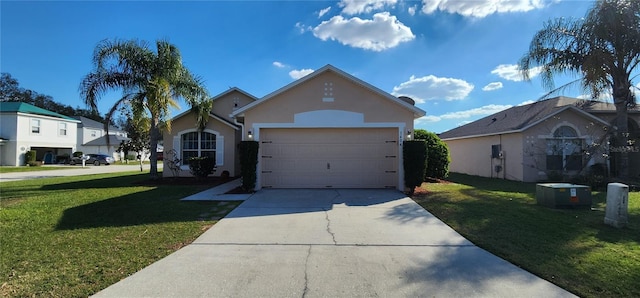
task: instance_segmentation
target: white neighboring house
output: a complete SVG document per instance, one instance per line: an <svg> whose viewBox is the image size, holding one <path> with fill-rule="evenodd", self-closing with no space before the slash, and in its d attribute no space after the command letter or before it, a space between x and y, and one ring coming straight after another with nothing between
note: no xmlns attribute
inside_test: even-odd
<svg viewBox="0 0 640 298"><path fill-rule="evenodd" d="M116 160L122 160L122 153L116 152L121 142L129 139L126 132L113 126L109 126L108 135L103 123L81 116L74 116L80 123L78 124L77 141L78 146L76 151L80 151L86 154L105 154L111 156Z"/></svg>
<svg viewBox="0 0 640 298"><path fill-rule="evenodd" d="M25 164L25 153L30 150L36 151L36 160L48 164L62 162L76 150L76 140L78 120L22 102L0 102L0 165L9 166L20 166Z"/></svg>

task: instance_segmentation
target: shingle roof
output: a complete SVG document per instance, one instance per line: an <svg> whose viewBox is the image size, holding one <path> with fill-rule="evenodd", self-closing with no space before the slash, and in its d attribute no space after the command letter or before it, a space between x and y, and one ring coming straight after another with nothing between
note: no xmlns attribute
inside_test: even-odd
<svg viewBox="0 0 640 298"><path fill-rule="evenodd" d="M32 114L52 117L59 118L70 121L74 122L78 122L76 119L57 113L23 102L0 102L0 112L7 112Z"/></svg>
<svg viewBox="0 0 640 298"><path fill-rule="evenodd" d="M103 136L83 144L83 146L107 146L107 136ZM118 146L121 142L122 141L129 140L129 138L124 137L116 135L108 135L109 139L109 145L112 146Z"/></svg>
<svg viewBox="0 0 640 298"><path fill-rule="evenodd" d="M610 103L578 99L561 96L545 100L535 102L531 104L513 107L459 127L444 132L439 135L441 139L446 139L461 138L475 136L500 134L510 132L522 131L559 112L565 109L573 108L580 112L583 112L590 117L596 117L589 114L601 112L609 113L615 111L615 106Z"/></svg>
<svg viewBox="0 0 640 298"><path fill-rule="evenodd" d="M104 129L104 124L100 122L81 116L74 116L72 117L80 121L79 127L87 127L99 129ZM109 131L123 131L116 127L109 125Z"/></svg>

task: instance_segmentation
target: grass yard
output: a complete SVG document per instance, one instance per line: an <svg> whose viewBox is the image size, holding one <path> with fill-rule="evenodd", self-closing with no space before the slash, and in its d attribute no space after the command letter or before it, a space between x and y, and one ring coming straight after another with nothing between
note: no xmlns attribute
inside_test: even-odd
<svg viewBox="0 0 640 298"><path fill-rule="evenodd" d="M535 199L535 184L452 174L449 180L453 183L425 183L416 193L414 200L475 244L581 297L640 297L640 193L634 192L629 194L629 227L617 229L604 224L606 193L594 193L594 204L592 210L554 209L538 206Z"/></svg>
<svg viewBox="0 0 640 298"><path fill-rule="evenodd" d="M16 167L12 166L0 166L0 174L4 173L25 172L42 171L53 170L70 169L70 167L64 166L32 166L34 167L28 166L20 166Z"/></svg>
<svg viewBox="0 0 640 298"><path fill-rule="evenodd" d="M191 242L213 224L219 214L226 214L239 204L235 202L181 202L179 199L210 187L206 185L170 185L144 186L137 183L148 179L148 173L121 173L29 180L2 183L0 193L0 297L42 296L47 297L87 297L158 260Z"/></svg>

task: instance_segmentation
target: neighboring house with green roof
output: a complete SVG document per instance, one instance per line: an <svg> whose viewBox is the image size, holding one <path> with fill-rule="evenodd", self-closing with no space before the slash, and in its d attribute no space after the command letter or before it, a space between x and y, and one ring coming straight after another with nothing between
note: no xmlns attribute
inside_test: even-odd
<svg viewBox="0 0 640 298"><path fill-rule="evenodd" d="M597 167L615 174L615 159L621 149L609 146L611 126L616 117L615 106L610 103L570 98L561 96L520 106L516 106L442 133L438 136L449 146L451 158L450 171L472 175L530 182L558 179L561 175L565 178L585 174ZM640 149L633 142L640 141L640 110L636 109L629 110L629 125L631 145L622 149L630 151L630 177L638 178L640 174Z"/></svg>
<svg viewBox="0 0 640 298"><path fill-rule="evenodd" d="M24 165L24 154L30 150L36 151L36 160L42 161L46 164L53 163L72 154L76 149L77 128L78 120L22 102L0 102L0 146L0 165L15 166Z"/></svg>

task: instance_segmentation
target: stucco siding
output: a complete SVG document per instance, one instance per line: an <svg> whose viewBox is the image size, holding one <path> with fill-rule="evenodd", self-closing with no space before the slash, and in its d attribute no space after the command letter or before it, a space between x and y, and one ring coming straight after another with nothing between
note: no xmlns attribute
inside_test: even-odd
<svg viewBox="0 0 640 298"><path fill-rule="evenodd" d="M239 175L235 160L237 140L237 130L227 123L218 120L211 117L204 130L207 132L215 134L217 143L216 148L216 162L218 166L214 175L219 175L224 171L229 171L231 176ZM166 163L167 159L170 158L169 153L173 148L179 155L181 151L180 144L180 136L185 133L196 131L195 124L195 115L191 112L173 120L171 132L166 131L163 133L164 143L164 167L163 176L170 177L173 175ZM187 162L183 160L181 168L180 176L191 176ZM220 143L222 147L218 147Z"/></svg>
<svg viewBox="0 0 640 298"><path fill-rule="evenodd" d="M233 91L215 99L213 105L211 112L216 115L217 115L230 122L233 123L234 120L229 115L234 111L254 101L253 99L246 95L240 92Z"/></svg>
<svg viewBox="0 0 640 298"><path fill-rule="evenodd" d="M312 111L344 111L362 114L364 123L397 123L402 122L405 129L413 130L413 113L400 105L392 103L387 99L376 93L336 74L331 72L325 72L302 84L294 87L269 100L268 104L261 104L245 112L245 128L256 130L255 123L295 123L294 115Z"/></svg>
<svg viewBox="0 0 640 298"><path fill-rule="evenodd" d="M522 137L518 134L508 134L504 135L500 135L471 138L452 140L444 140L449 147L451 159L449 170L453 172L485 177L502 178L519 181L523 179L522 160ZM501 145L501 158L492 158L492 145Z"/></svg>

